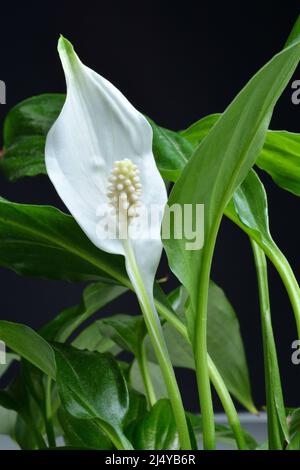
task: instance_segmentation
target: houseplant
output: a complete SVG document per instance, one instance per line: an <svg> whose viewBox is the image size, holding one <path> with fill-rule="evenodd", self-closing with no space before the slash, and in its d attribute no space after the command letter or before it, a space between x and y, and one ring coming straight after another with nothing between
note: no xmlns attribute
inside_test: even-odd
<svg viewBox="0 0 300 470"><path fill-rule="evenodd" d="M210 269L220 222L224 215L249 236L257 271L264 353L268 439L264 447L271 449L299 449L299 409L288 409L283 397L271 321L266 256L278 271L290 299L298 335L300 331L300 290L290 265L269 234L266 192L252 165L268 173L280 187L295 194L300 194L298 173L299 135L268 130L273 108L295 70L300 58L300 23L298 19L283 50L271 59L249 82L222 114L205 116L185 130L177 132L162 128L138 112L115 87L82 63L67 40L60 37L59 51L67 82L67 96L46 94L27 99L10 111L4 124L4 147L1 169L9 180L47 173L71 215L60 212L55 207L18 204L0 198L0 264L26 276L89 282L80 304L63 311L36 333L26 325L0 321L0 338L11 351L6 358L20 363L20 371L0 396L1 425L23 448L40 449L63 447L86 449L197 449L202 441L204 449L214 449L217 441L226 437L242 450L259 448L254 438L243 430L232 397L253 413L257 412L252 400L245 354L235 314L223 291L210 278ZM185 412L174 372L176 366L195 369L202 417ZM118 314L86 324L91 315L128 290L137 295L141 313L136 316ZM189 207L188 222L196 209L200 243L195 248L189 235L193 227L178 234L178 224L166 209ZM181 286L167 295L158 281L154 279L163 244L172 270ZM228 419L229 427L215 426L211 395L211 385L215 388ZM119 361L118 354L123 350L131 352L132 362ZM160 236L163 210L167 236ZM168 199L164 182L173 184ZM156 207L149 229L149 209Z"/></svg>

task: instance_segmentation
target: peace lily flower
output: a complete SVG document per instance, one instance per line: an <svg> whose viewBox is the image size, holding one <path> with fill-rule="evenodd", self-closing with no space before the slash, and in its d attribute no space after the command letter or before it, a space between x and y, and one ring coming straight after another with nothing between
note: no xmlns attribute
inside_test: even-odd
<svg viewBox="0 0 300 470"><path fill-rule="evenodd" d="M189 448L189 436L179 391L163 337L160 322L154 306L153 295L153 282L162 251L160 232L163 211L158 212L151 222L151 235L147 236L146 226L149 221L141 209L149 209L153 206L163 208L168 200L164 183L157 169L152 151L152 130L148 122L111 83L83 64L75 53L71 44L64 38L59 39L58 49L67 82L67 97L60 115L49 132L46 143L46 166L48 174L59 195L86 235L98 248L107 252L125 256L126 268L140 304L154 349L164 377L176 419L182 448ZM108 236L103 236L101 217L107 211ZM140 224L140 236L134 237L130 235L130 230Z"/></svg>

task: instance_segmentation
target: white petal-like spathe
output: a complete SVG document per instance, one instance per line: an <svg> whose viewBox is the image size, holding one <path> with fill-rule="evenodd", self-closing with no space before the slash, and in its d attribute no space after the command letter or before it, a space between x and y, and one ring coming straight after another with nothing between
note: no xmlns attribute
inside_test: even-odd
<svg viewBox="0 0 300 470"><path fill-rule="evenodd" d="M141 203L148 209L152 205L163 207L167 200L165 186L156 166L152 151L152 131L148 122L111 83L83 64L75 53L71 44L66 39L60 38L58 48L67 83L67 98L60 115L49 132L46 143L46 166L48 174L62 200L90 240L99 248L110 253L125 254L122 240L99 237L99 225L103 221L99 215L107 203L108 178L116 160L130 159L139 168L142 187ZM155 239L142 238L132 242L141 273L147 280L146 285L150 288L160 258L162 247L159 235L161 219L151 227ZM127 273L132 279L132 272Z"/></svg>

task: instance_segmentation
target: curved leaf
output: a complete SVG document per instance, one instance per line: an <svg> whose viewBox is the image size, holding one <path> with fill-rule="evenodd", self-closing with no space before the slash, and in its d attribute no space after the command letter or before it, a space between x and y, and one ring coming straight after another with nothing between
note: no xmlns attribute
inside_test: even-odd
<svg viewBox="0 0 300 470"><path fill-rule="evenodd" d="M132 424L129 432L129 436L136 450L175 450L179 449L179 444L178 435L170 401L163 399L158 401L148 413L141 419L137 422Z"/></svg>
<svg viewBox="0 0 300 470"><path fill-rule="evenodd" d="M128 449L128 445L122 431L123 422L128 411L129 407L129 399L127 387L125 380L117 362L110 354L106 353L102 354L97 352L81 351L69 346L55 344L55 354L57 366L57 382L60 397L65 408L73 417L80 419L88 419L95 420L103 431L108 434L109 438L114 440L115 434Z"/></svg>
<svg viewBox="0 0 300 470"><path fill-rule="evenodd" d="M74 281L85 280L103 280L112 283L119 282L128 286L128 279L125 273L123 258L102 252L93 245L84 234L73 218L52 207L20 204L13 203L0 198L0 265L12 269L19 274L50 279L61 279Z"/></svg>
<svg viewBox="0 0 300 470"><path fill-rule="evenodd" d="M54 353L52 347L40 336L28 326L1 320L0 323L0 340L4 341L7 347L11 348L11 349L22 357L26 359L45 373L52 378L55 379L56 375L56 369Z"/></svg>

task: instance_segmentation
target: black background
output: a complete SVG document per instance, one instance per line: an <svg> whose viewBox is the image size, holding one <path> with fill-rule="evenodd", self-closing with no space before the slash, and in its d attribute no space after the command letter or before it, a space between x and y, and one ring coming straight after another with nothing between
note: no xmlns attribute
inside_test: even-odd
<svg viewBox="0 0 300 470"><path fill-rule="evenodd" d="M138 109L151 117L159 124L177 130L185 127L206 114L222 112L253 74L275 53L281 49L300 10L298 1L264 1L254 2L211 2L141 2L138 8L131 2L110 3L102 2L81 2L77 4L64 2L7 2L1 6L0 49L0 79L7 83L7 104L0 106L1 124L8 110L22 99L44 92L63 92L65 88L63 75L56 50L59 32L70 39L84 62L116 85ZM264 399L262 349L255 273L248 239L228 221L223 220L214 257L212 277L226 292L238 313L248 358L256 405L263 406ZM83 285L23 278L0 268L0 318L26 323L37 329L62 309L78 302ZM286 404L290 406L299 405L299 376L300 368L291 364L291 344L296 335L292 311L285 291L276 273L270 268L270 282L273 321L279 353ZM297 277L299 277L299 203L297 197L277 188L268 176L262 175L269 197L270 223L273 236L290 261ZM32 203L48 203L64 208L46 176L9 183L0 175L0 194L10 200ZM272 122L272 128L300 131L300 108L292 104L290 85L278 103ZM197 409L197 398L193 373L179 370L179 376L187 409ZM129 295L107 307L105 313L136 313L137 307L133 297ZM159 271L160 275L169 274L164 260ZM175 285L176 281L170 277L168 289ZM293 77L300 80L300 68ZM221 408L216 399L216 410Z"/></svg>

